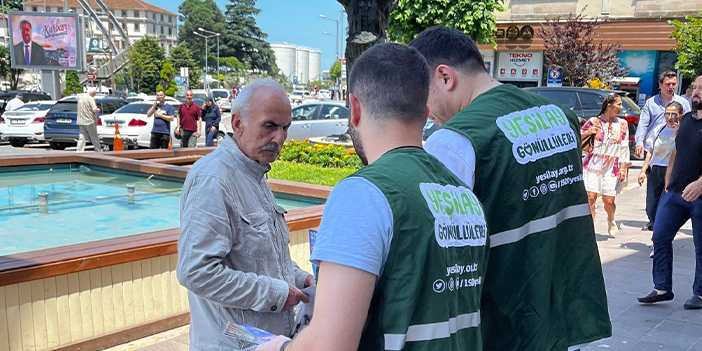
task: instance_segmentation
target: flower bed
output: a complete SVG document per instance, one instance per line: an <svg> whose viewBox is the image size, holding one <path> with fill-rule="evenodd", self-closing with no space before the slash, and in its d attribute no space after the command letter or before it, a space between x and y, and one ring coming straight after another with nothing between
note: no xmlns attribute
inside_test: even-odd
<svg viewBox="0 0 702 351"><path fill-rule="evenodd" d="M294 140L284 143L278 160L301 163L333 168L345 168L360 169L362 164L360 159L354 150L348 150L342 146L333 145L329 144L325 145L320 144L310 145L309 140L306 139L302 141Z"/></svg>

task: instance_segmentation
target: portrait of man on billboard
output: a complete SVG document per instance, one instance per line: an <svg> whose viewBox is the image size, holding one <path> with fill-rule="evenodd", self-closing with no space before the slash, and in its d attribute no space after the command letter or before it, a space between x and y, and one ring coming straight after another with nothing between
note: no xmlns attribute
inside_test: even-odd
<svg viewBox="0 0 702 351"><path fill-rule="evenodd" d="M79 38L80 34L79 19L77 14L63 13L45 13L9 11L10 36L12 40L11 51L11 68L56 70L63 69L81 69L80 53L81 49Z"/></svg>
<svg viewBox="0 0 702 351"><path fill-rule="evenodd" d="M16 65L47 65L47 62L44 48L40 45L32 40L32 24L26 20L21 20L19 26L19 30L21 34L22 41L19 43L14 45L14 60Z"/></svg>

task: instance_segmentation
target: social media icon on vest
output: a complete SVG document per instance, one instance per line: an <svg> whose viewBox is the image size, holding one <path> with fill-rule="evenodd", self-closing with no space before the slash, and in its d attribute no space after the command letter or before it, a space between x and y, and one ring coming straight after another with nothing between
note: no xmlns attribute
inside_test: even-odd
<svg viewBox="0 0 702 351"><path fill-rule="evenodd" d="M444 291L446 287L446 283L441 279L437 279L433 284L433 289L436 293L440 293Z"/></svg>

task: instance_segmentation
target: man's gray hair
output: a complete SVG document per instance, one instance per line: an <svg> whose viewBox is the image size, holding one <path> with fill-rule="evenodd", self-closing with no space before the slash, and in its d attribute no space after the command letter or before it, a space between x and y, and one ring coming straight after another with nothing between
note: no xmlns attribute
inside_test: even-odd
<svg viewBox="0 0 702 351"><path fill-rule="evenodd" d="M287 97L287 92L283 86L271 79L259 79L245 86L237 96L235 100L232 102L231 111L232 114L237 113L241 116L244 125L248 125L248 117L252 106L250 102L253 95L260 88L269 88Z"/></svg>

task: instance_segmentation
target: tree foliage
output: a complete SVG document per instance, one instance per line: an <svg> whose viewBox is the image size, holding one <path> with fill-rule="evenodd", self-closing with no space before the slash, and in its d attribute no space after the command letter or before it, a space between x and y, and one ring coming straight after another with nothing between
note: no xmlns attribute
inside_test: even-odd
<svg viewBox="0 0 702 351"><path fill-rule="evenodd" d="M330 68L330 72L329 73L332 80L332 81L336 82L341 76L341 65L340 61L335 61Z"/></svg>
<svg viewBox="0 0 702 351"><path fill-rule="evenodd" d="M226 19L221 10L213 0L185 0L178 8L180 14L179 18L182 24L179 27L179 43L184 43L192 52L196 53L195 58L199 62L200 66L204 66L206 51L206 40L202 37L192 33L196 31L204 35L209 35L198 29L202 28L211 32L220 33L224 34L227 30ZM208 39L209 53L216 52L216 36ZM220 37L220 51L224 43Z"/></svg>
<svg viewBox="0 0 702 351"><path fill-rule="evenodd" d="M10 48L2 45L0 45L0 76L4 78L10 82L10 89L17 89L21 75L25 72L21 69L15 69L11 68L11 55Z"/></svg>
<svg viewBox="0 0 702 351"><path fill-rule="evenodd" d="M179 73L181 67L188 67L188 79L190 88L200 88L201 86L200 79L202 72L196 62L192 57L192 51L188 48L186 43L182 42L180 44L170 50L168 59L175 71Z"/></svg>
<svg viewBox="0 0 702 351"><path fill-rule="evenodd" d="M5 14L9 11L22 11L24 1L18 0L7 0L3 2L4 6L4 7L0 6L0 9L2 9L2 13Z"/></svg>
<svg viewBox="0 0 702 351"><path fill-rule="evenodd" d="M129 48L128 56L129 60L129 68L130 76L134 78L133 87L140 92L144 92L153 93L159 84L161 79L160 74L161 68L165 59L165 50L161 47L156 39L147 36L135 42L133 46Z"/></svg>
<svg viewBox="0 0 702 351"><path fill-rule="evenodd" d="M494 33L497 30L495 12L504 10L503 5L503 0L399 0L397 8L391 13L388 34L390 40L407 44L426 28L436 25L441 25L454 28L462 31L479 43L486 43L495 44Z"/></svg>
<svg viewBox="0 0 702 351"><path fill-rule="evenodd" d="M66 72L66 81L65 88L62 92L63 96L68 96L73 94L77 92L81 92L83 91L79 81L79 79L77 71L70 70Z"/></svg>
<svg viewBox="0 0 702 351"><path fill-rule="evenodd" d="M605 84L609 84L614 77L623 77L628 75L627 70L621 66L621 59L617 56L621 51L621 43L614 43L606 44L602 41L596 42L595 38L597 31L603 20L596 18L585 18L582 13L577 15L569 14L564 20L560 16L553 18L546 18L536 35L544 40L545 49L544 54L546 62L551 66L563 68L563 80L567 85L576 86L582 86L588 84L589 80L596 77Z"/></svg>
<svg viewBox="0 0 702 351"><path fill-rule="evenodd" d="M675 67L680 70L686 76L694 79L696 75L702 74L702 10L699 17L687 16L685 21L674 20L667 22L675 28L670 37L676 39L677 47L673 49L678 53L678 60Z"/></svg>
<svg viewBox="0 0 702 351"><path fill-rule="evenodd" d="M225 13L227 24L227 30L224 36L223 40L225 44L223 48L220 45L220 56L234 57L242 63L246 64L253 70L261 72L268 72L272 71L272 63L275 61L273 52L268 42L264 41L268 36L257 26L255 17L261 10L255 7L256 0L229 0Z"/></svg>
<svg viewBox="0 0 702 351"><path fill-rule="evenodd" d="M166 96L174 96L178 88L175 82L175 70L170 62L166 61L163 65L160 74L160 82L157 86L156 90L163 90Z"/></svg>

